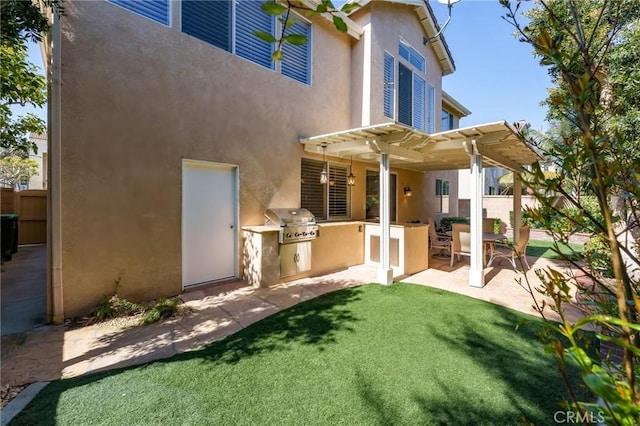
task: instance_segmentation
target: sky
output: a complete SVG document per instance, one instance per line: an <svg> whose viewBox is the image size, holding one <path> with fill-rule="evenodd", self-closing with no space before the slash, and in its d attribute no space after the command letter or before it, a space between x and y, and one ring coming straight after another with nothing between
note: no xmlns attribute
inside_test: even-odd
<svg viewBox="0 0 640 426"><path fill-rule="evenodd" d="M539 65L539 60L533 57L530 45L519 41L513 35L516 29L502 18L506 10L495 0L462 0L453 6L451 20L444 32L445 39L452 53L457 70L452 74L443 78L443 89L468 109L472 111L471 115L461 120L460 127L503 120L511 123L521 120L529 121L533 130L546 130L548 126L545 119L547 109L539 104L547 97L547 88L552 87L546 69ZM447 15L447 7L432 0L430 2L440 24L445 22ZM533 2L524 2L520 10L528 10Z"/></svg>
<svg viewBox="0 0 640 426"><path fill-rule="evenodd" d="M472 111L471 115L462 119L460 123L461 127L503 120L512 123L521 120L529 121L532 129L545 131L548 127L545 120L546 109L539 104L546 98L547 90L551 85L547 72L533 56L531 46L520 42L513 36L514 28L501 18L506 10L499 5L498 0L462 0L453 7L451 20L444 32L444 36L451 51L456 65L456 72L443 78L443 89L468 109ZM447 7L434 0L429 1L440 24L445 22L447 15ZM29 60L43 69L42 60L39 47L32 43L29 47ZM46 121L46 109L20 108L14 108L14 112L20 114L26 111L34 112ZM529 9L531 2L523 2L523 10Z"/></svg>

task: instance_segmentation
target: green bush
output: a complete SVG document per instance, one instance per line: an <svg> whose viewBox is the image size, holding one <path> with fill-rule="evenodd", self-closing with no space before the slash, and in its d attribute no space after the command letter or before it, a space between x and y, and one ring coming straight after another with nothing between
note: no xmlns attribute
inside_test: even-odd
<svg viewBox="0 0 640 426"><path fill-rule="evenodd" d="M91 315L95 317L99 321L118 317L131 316L144 312L144 307L138 304L129 301L125 299L121 299L115 294L98 305L91 311Z"/></svg>
<svg viewBox="0 0 640 426"><path fill-rule="evenodd" d="M143 314L142 321L143 324L149 324L157 321L163 318L167 318L173 316L178 309L179 300L176 298L171 299L163 299L155 303Z"/></svg>
<svg viewBox="0 0 640 426"><path fill-rule="evenodd" d="M454 216L450 217L444 217L440 219L440 228L441 226L443 232L447 232L452 230L451 224L456 223L470 224L470 218L468 217L457 217Z"/></svg>
<svg viewBox="0 0 640 426"><path fill-rule="evenodd" d="M611 252L608 242L605 238L599 235L596 235L588 240L584 245L583 251L587 262L593 271L597 271L606 277L612 277L613 275Z"/></svg>

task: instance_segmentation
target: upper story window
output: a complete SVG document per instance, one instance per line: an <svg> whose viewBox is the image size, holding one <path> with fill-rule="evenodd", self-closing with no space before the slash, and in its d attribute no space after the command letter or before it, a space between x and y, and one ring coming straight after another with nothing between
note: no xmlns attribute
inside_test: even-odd
<svg viewBox="0 0 640 426"><path fill-rule="evenodd" d="M441 118L441 131L445 131L450 130L454 128L454 118L453 114L448 111L444 109L442 109Z"/></svg>
<svg viewBox="0 0 640 426"><path fill-rule="evenodd" d="M412 65L420 72L424 74L426 72L425 69L426 60L421 54L405 41L400 37L399 46L399 55L408 62Z"/></svg>
<svg viewBox="0 0 640 426"><path fill-rule="evenodd" d="M112 3L122 7L140 15L162 24L169 26L169 0L107 0Z"/></svg>
<svg viewBox="0 0 640 426"><path fill-rule="evenodd" d="M299 46L288 44L283 45L283 58L278 64L272 60L274 45L264 42L254 35L253 31L258 30L271 34L275 37L279 31L275 17L265 14L261 9L262 2L253 0L219 1L182 0L182 32L272 70L276 70L288 77L307 84L311 84L311 25L300 18L292 17L296 22L286 30L287 34L295 33L305 35L308 40L306 44Z"/></svg>
<svg viewBox="0 0 640 426"><path fill-rule="evenodd" d="M425 59L412 47L404 40L400 38L399 47L399 55L404 61L398 63L398 89L397 93L398 99L398 121L421 130L425 131L426 105L425 101L426 91L425 66ZM387 64L385 55L385 70Z"/></svg>
<svg viewBox="0 0 640 426"><path fill-rule="evenodd" d="M329 184L320 184L320 176L324 165L322 161L305 158L301 158L301 207L307 209L313 213L316 218L321 220L340 219L345 219L350 217L349 193L350 190L347 181L348 170L346 166L331 163L327 163L329 178Z"/></svg>

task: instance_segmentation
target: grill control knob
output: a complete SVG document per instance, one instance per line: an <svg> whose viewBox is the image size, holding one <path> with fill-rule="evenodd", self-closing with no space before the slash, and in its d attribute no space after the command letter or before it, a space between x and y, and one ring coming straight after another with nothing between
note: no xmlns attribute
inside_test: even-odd
<svg viewBox="0 0 640 426"><path fill-rule="evenodd" d="M286 236L287 238L291 238L292 234L291 236L291 233L287 233Z"/></svg>
<svg viewBox="0 0 640 426"><path fill-rule="evenodd" d="M309 234L307 232L303 232L302 234L303 236L307 236Z"/></svg>
<svg viewBox="0 0 640 426"><path fill-rule="evenodd" d="M297 232L295 233L295 237L299 237L301 234Z"/></svg>

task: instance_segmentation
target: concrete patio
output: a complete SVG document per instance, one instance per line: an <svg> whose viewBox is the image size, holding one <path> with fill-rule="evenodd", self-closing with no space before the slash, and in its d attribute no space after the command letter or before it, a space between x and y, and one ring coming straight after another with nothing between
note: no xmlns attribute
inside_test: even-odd
<svg viewBox="0 0 640 426"><path fill-rule="evenodd" d="M268 316L299 303L329 292L375 281L376 266L361 265L328 275L303 279L267 288L252 288L240 280L206 287L182 294L181 298L190 309L190 313L147 326L126 327L117 325L99 324L72 329L61 325L43 327L15 335L15 342L3 341L2 372L2 384L12 386L77 376L93 372L135 365L167 357L203 346L232 334ZM483 289L468 286L468 260L459 262L451 268L446 257L432 257L430 269L405 278L400 281L443 289L501 305L534 315L530 297L515 281L517 275L507 262L496 267L486 269L486 285ZM542 268L554 264L550 260L529 258L533 268ZM537 283L537 279L532 272L529 276Z"/></svg>

